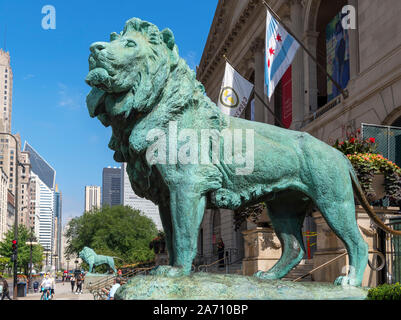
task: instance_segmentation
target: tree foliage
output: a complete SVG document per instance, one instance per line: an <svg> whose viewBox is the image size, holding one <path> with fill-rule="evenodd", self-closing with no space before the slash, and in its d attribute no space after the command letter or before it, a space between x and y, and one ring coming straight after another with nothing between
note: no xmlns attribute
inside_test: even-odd
<svg viewBox="0 0 401 320"><path fill-rule="evenodd" d="M86 212L81 216L73 219L69 222L66 233L67 241L67 246L65 252L66 257L77 257L80 251L86 246L91 248L98 254L121 258L115 260L116 265L129 264L146 261L154 258L154 253L149 248L149 243L157 234L157 229L153 221L144 215L139 211L126 206L116 206L110 207L106 206L100 209L96 209L90 212Z"/></svg>
<svg viewBox="0 0 401 320"><path fill-rule="evenodd" d="M27 275L29 274L30 252L30 245L26 244L26 242L29 242L33 235L23 224L18 227L18 257L17 264L20 269ZM14 228L13 228L7 232L4 240L0 242L0 254L4 259L2 265L4 266L12 264L11 260L12 252L12 241L14 238ZM32 262L34 266L33 268L40 269L42 268L42 262L44 258L43 253L43 247L39 244L32 246Z"/></svg>

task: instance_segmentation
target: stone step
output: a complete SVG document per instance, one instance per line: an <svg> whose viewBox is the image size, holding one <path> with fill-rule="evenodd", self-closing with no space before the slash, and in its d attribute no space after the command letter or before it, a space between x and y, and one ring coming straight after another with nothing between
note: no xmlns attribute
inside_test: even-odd
<svg viewBox="0 0 401 320"><path fill-rule="evenodd" d="M288 273L283 280L293 280L302 276L306 274L312 270L313 268L313 262L310 260L302 260L300 264ZM308 276L300 280L301 281L313 281L311 275L308 275Z"/></svg>

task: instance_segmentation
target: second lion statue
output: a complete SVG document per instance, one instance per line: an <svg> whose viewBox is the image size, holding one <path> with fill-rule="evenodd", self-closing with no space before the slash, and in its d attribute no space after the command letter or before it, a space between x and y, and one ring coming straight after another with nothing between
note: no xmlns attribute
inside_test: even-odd
<svg viewBox="0 0 401 320"><path fill-rule="evenodd" d="M288 130L270 125L227 116L206 96L203 86L196 79L195 74L179 56L173 34L169 29L159 30L154 24L134 18L126 22L124 29L120 34L112 33L109 42L96 42L90 46L89 72L85 81L93 88L86 99L90 117L97 117L105 127L112 126L112 136L108 146L115 151L114 158L117 162L126 162L129 179L135 193L157 204L165 233L170 265L157 267L153 272L157 274L176 276L189 274L197 251L198 231L203 218L205 208L226 208L234 210L265 201L272 224L282 246L282 257L269 271L259 271L254 275L262 279L281 279L305 256L301 230L305 216L312 207L316 206L335 233L344 243L349 255L350 266L348 275L337 278L336 284L361 285L368 258L368 247L359 231L355 216L354 192L373 220L386 231L393 232L380 221L367 202L351 165L343 154L321 141L304 132ZM206 140L201 139L206 131L209 135Z"/></svg>

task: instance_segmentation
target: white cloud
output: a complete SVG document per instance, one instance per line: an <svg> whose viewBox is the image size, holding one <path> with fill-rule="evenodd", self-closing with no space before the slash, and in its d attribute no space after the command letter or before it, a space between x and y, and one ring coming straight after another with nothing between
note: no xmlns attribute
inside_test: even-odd
<svg viewBox="0 0 401 320"><path fill-rule="evenodd" d="M81 93L72 92L72 90L66 85L62 83L58 83L59 92L58 90L59 100L58 105L62 107L66 107L72 109L76 109L80 108L82 100L83 101L85 101Z"/></svg>
<svg viewBox="0 0 401 320"><path fill-rule="evenodd" d="M23 80L27 80L35 77L36 76L32 74L28 74L24 76L23 79Z"/></svg>

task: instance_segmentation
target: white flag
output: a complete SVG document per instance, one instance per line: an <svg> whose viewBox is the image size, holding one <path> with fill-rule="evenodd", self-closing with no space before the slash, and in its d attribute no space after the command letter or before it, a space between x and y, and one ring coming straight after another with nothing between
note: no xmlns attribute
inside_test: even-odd
<svg viewBox="0 0 401 320"><path fill-rule="evenodd" d="M253 84L248 81L244 78L227 62L226 63L225 72L217 104L223 113L231 116L238 117L242 114L248 103L249 97L253 89Z"/></svg>
<svg viewBox="0 0 401 320"><path fill-rule="evenodd" d="M267 12L266 27L266 38L265 51L266 55L265 64L265 81L267 88L267 93L270 100L276 86L291 64L296 53L300 46L300 45L272 16L268 10Z"/></svg>

